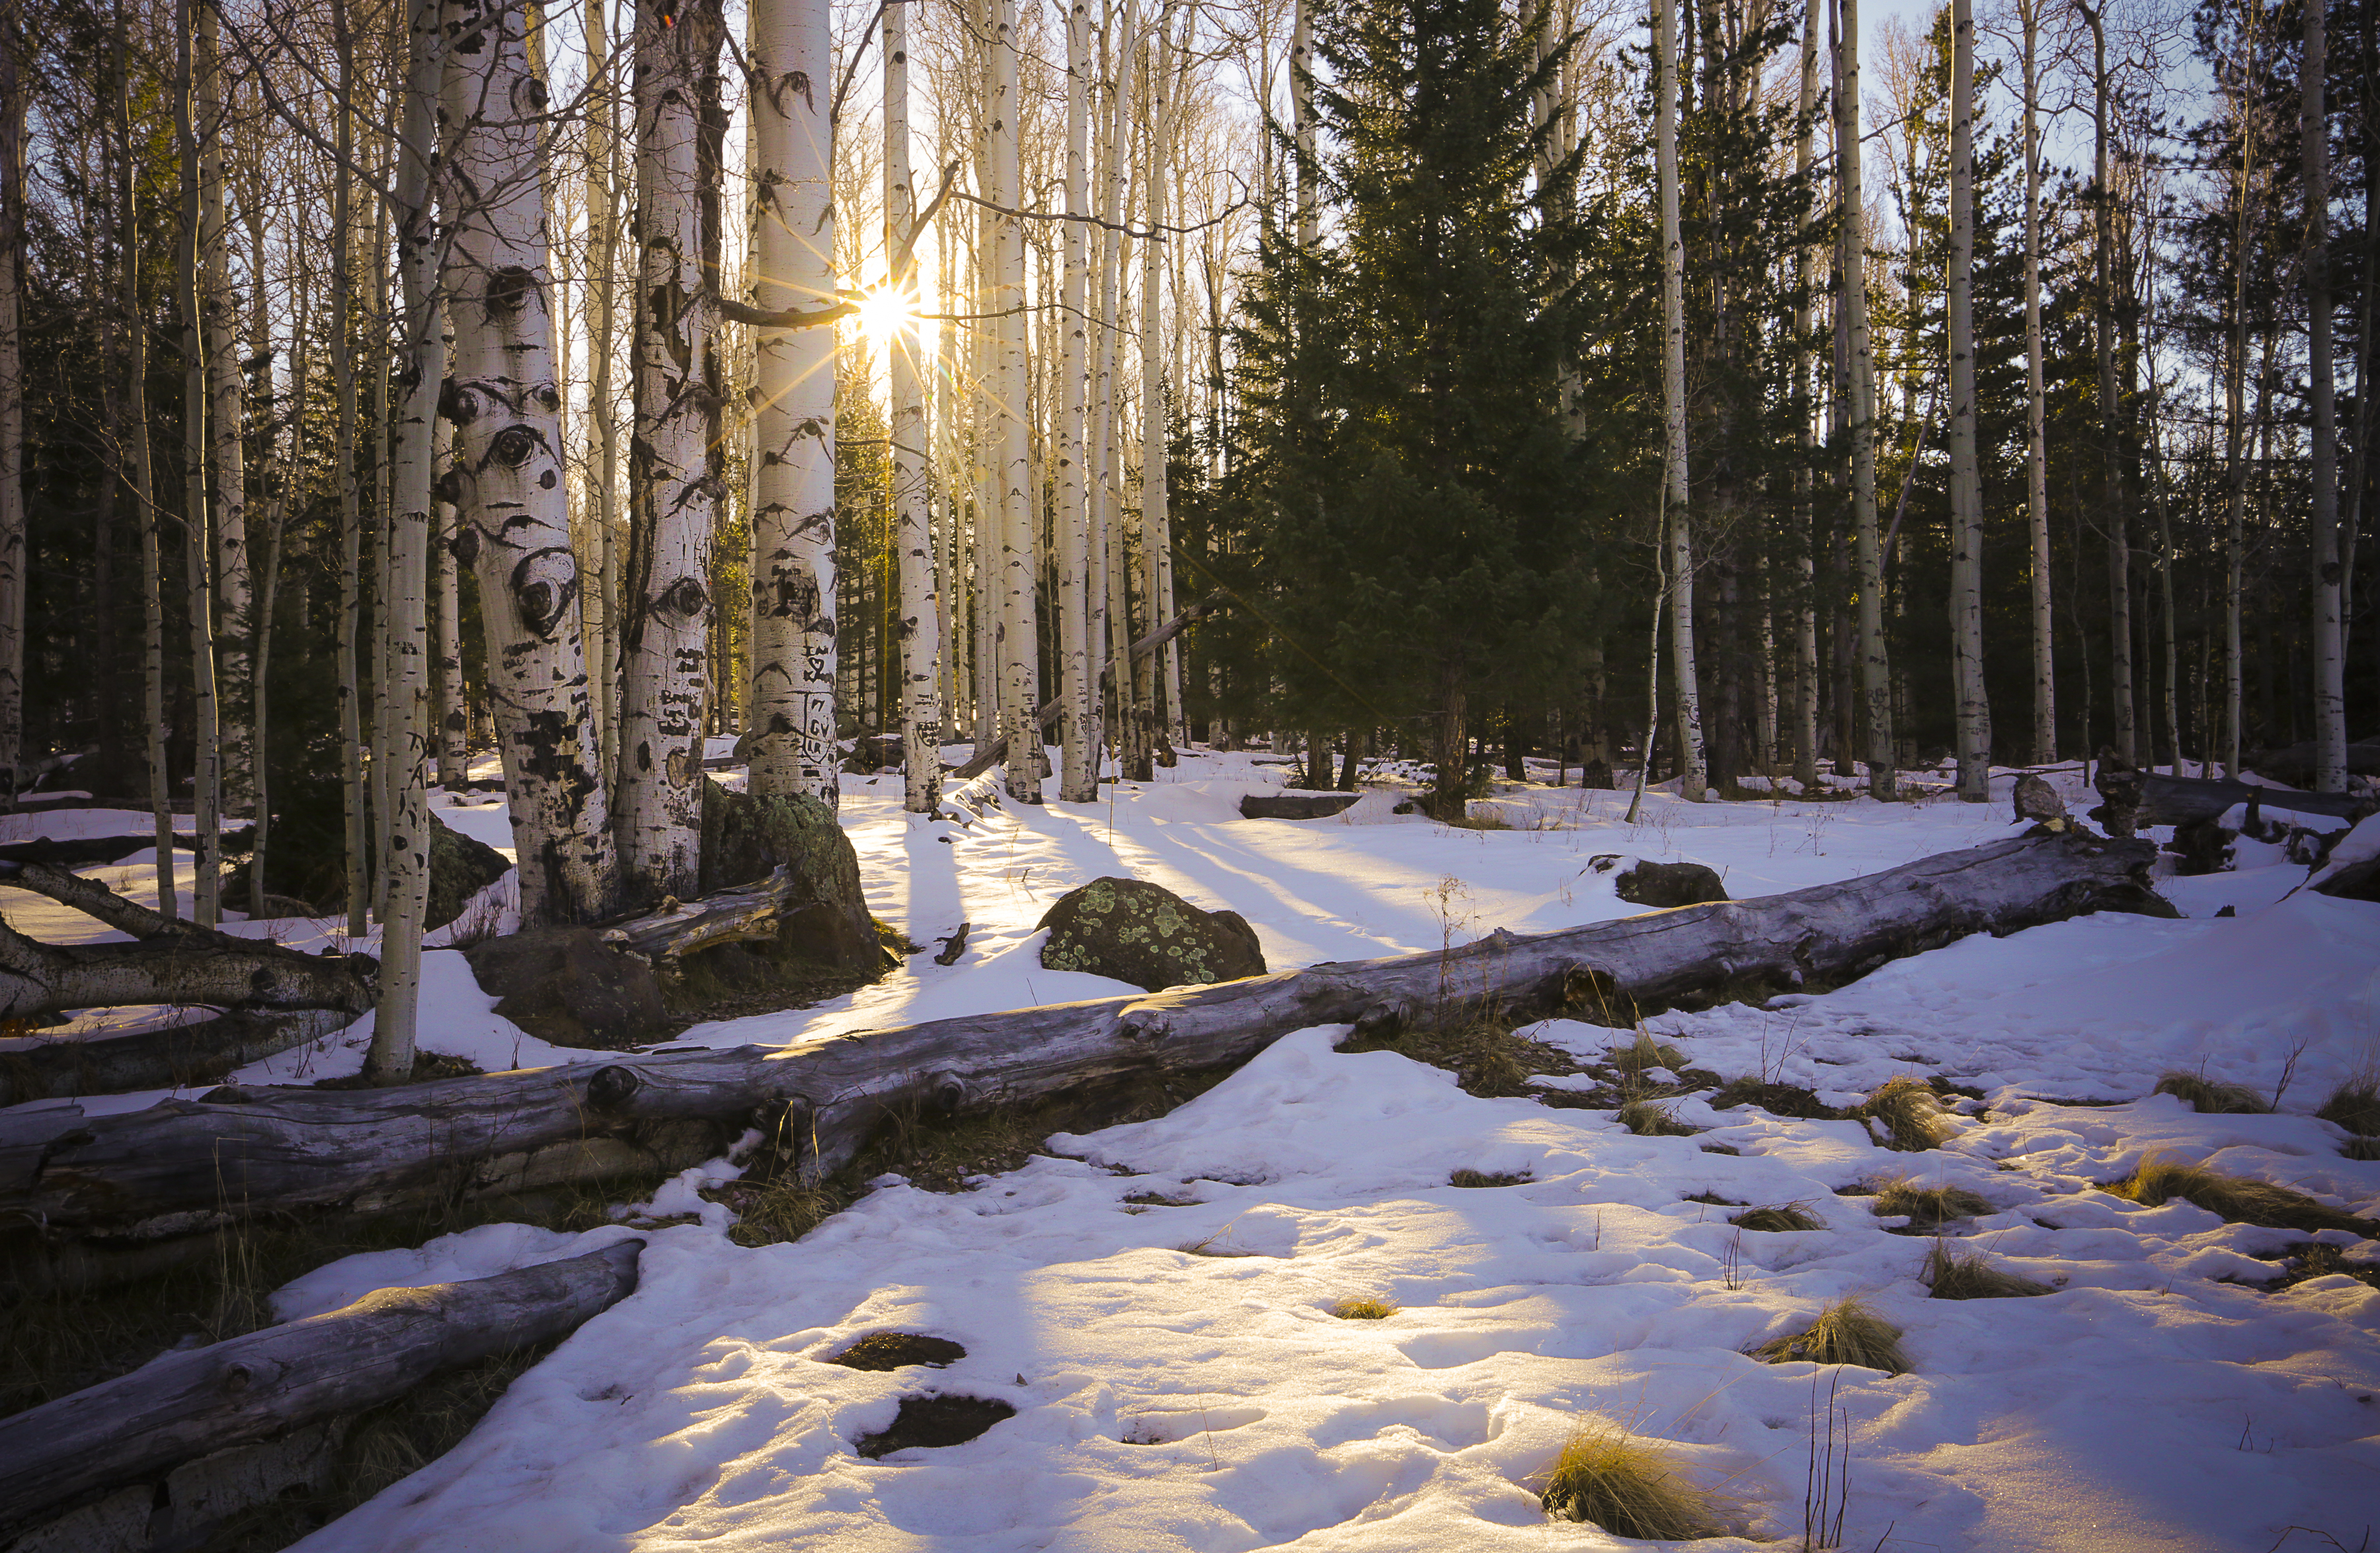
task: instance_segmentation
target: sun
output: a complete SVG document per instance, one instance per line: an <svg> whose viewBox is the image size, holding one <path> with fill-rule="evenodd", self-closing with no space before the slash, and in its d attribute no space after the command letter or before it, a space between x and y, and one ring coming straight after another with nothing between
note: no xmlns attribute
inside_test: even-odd
<svg viewBox="0 0 2380 1553"><path fill-rule="evenodd" d="M857 320L871 342L880 347L896 337L900 331L915 321L909 298L901 292L890 287L879 287L868 290L857 303Z"/></svg>

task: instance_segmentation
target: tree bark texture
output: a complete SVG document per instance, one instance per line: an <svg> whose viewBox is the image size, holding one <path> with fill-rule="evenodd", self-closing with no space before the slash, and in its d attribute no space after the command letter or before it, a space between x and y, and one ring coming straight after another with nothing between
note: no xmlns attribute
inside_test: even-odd
<svg viewBox="0 0 2380 1553"><path fill-rule="evenodd" d="M222 722L221 800L228 813L252 811L250 722L239 713L251 679L251 584L246 518L246 476L241 400L241 354L232 279L223 150L230 132L220 47L221 16L218 0L202 0L198 9L196 121L200 140L199 187L200 298L207 399L207 447L221 693L231 704Z"/></svg>
<svg viewBox="0 0 2380 1553"><path fill-rule="evenodd" d="M335 1415L361 1411L403 1395L436 1371L539 1345L565 1335L636 1290L642 1240L625 1239L583 1256L458 1283L382 1289L337 1310L187 1352L171 1353L134 1372L0 1421L0 1535L21 1530L101 1489L145 1480L184 1462Z"/></svg>
<svg viewBox="0 0 2380 1553"><path fill-rule="evenodd" d="M929 502L929 440L919 333L911 315L917 305L917 212L909 148L909 66L905 3L883 7L886 244L893 267L886 279L904 310L888 347L892 413L890 435L898 589L905 810L930 815L939 808L943 706L941 691L941 609L936 581Z"/></svg>
<svg viewBox="0 0 2380 1553"><path fill-rule="evenodd" d="M2308 322L2308 381L2311 415L2310 483L2315 779L2317 791L2338 794L2346 791L2343 584L2339 525L2333 306L2327 222L2330 177L2328 125L2325 108L2326 5L2303 5L2303 46L2300 67L2301 129L2305 218L2302 272ZM2359 382L2359 393L2368 393L2371 385Z"/></svg>
<svg viewBox="0 0 2380 1553"><path fill-rule="evenodd" d="M834 534L835 338L832 329L755 328L755 443L749 507L752 534L752 791L762 795L809 795L838 807ZM750 9L750 99L757 152L752 212L757 259L751 287L753 306L765 310L825 308L837 302L830 101L834 80L825 6L780 2Z"/></svg>
<svg viewBox="0 0 2380 1553"><path fill-rule="evenodd" d="M1972 0L1952 0L1950 225L1948 285L1949 413L1947 435L1952 504L1950 613L1958 793L1967 802L1987 802L1992 742L1990 712L1984 674L1982 563L1983 496L1977 449L1977 377L1973 322L1974 240L1973 141L1974 28Z"/></svg>
<svg viewBox="0 0 2380 1553"><path fill-rule="evenodd" d="M1059 554L1060 694L1063 704L1060 796L1065 802L1091 802L1097 799L1099 755L1092 708L1095 649L1089 637L1090 495L1087 481L1088 237L1084 220L1089 215L1088 173L1091 16L1088 0L1071 0L1068 9L1065 178L1064 276L1061 322L1062 347L1060 366L1057 526Z"/></svg>
<svg viewBox="0 0 2380 1553"><path fill-rule="evenodd" d="M208 395L202 278L202 176L196 82L202 65L199 36L207 0L180 0L177 18L179 78L175 93L177 140L181 163L181 215L176 285L185 364L183 410L183 537L195 745L193 807L200 846L192 900L192 919L203 927L214 927L220 913L220 855L212 837L220 812L222 756L214 636L214 601L209 541Z"/></svg>
<svg viewBox="0 0 2380 1553"><path fill-rule="evenodd" d="M580 613L580 574L572 550L563 467L540 128L548 93L529 64L523 12L490 0L460 0L448 10L447 119L456 131L449 173L455 206L443 280L455 333L455 355L441 408L457 429L458 558L477 575L488 642L489 682L520 872L520 905L524 924L587 921L606 914L613 892L615 855L593 720Z"/></svg>
<svg viewBox="0 0 2380 1553"><path fill-rule="evenodd" d="M1694 629L1694 547L1691 528L1684 371L1683 266L1677 141L1678 95L1677 0L1659 0L1656 20L1657 122L1657 176L1659 186L1663 333L1662 395L1665 431L1664 482L1667 530L1658 540L1665 547L1671 624L1671 654L1682 757L1682 795L1691 802L1706 797L1706 773Z"/></svg>
<svg viewBox="0 0 2380 1553"><path fill-rule="evenodd" d="M1496 934L1455 949L843 1036L777 1050L744 1048L446 1080L386 1090L247 1089L133 1113L83 1118L71 1107L0 1116L0 1233L158 1238L264 1213L333 1206L380 1207L465 1190L512 1190L703 1159L748 1122L798 1140L812 1173L847 1162L891 1109L913 1103L951 1112L1016 1103L1137 1072L1194 1070L1241 1061L1298 1028L1388 1017L1460 1022L1489 1005L1522 1015L1560 1012L1623 1027L1640 1014L1752 996L1755 989L1816 990L1976 931L1998 935L2103 909L2173 913L2146 885L2154 844L2067 836L2001 841L1859 879L1760 899L1691 906L1541 935Z"/></svg>
<svg viewBox="0 0 2380 1553"><path fill-rule="evenodd" d="M712 601L707 588L721 493L710 456L722 427L722 394L715 300L724 117L717 63L725 23L718 0L643 0L635 23L636 208L635 433L628 443L632 539L624 602L616 819L625 892L638 905L698 891L702 765Z"/></svg>
<svg viewBox="0 0 2380 1553"><path fill-rule="evenodd" d="M23 481L25 380L22 361L20 271L25 223L25 136L28 97L17 52L22 41L19 22L0 19L0 796L14 796L23 753L24 668L27 597L27 511ZM142 326L136 313L131 327Z"/></svg>
<svg viewBox="0 0 2380 1553"><path fill-rule="evenodd" d="M2040 82L2039 33L2044 0L2016 0L2022 37L2021 72L2024 178L2024 298L2027 372L2027 509L2030 547L2030 591L2033 698L2032 759L2039 765L2055 761L2057 749L2054 642L2047 496L2045 366L2041 280L2042 227L2041 213L2042 135L2039 125Z"/></svg>
<svg viewBox="0 0 2380 1553"><path fill-rule="evenodd" d="M1840 22L1836 62L1836 125L1842 308L1846 324L1848 412L1851 449L1860 701L1864 714L1864 749L1872 795L1888 799L1897 795L1890 666L1884 624L1884 568L1877 526L1875 445L1876 406L1866 274L1857 0L1839 0Z"/></svg>

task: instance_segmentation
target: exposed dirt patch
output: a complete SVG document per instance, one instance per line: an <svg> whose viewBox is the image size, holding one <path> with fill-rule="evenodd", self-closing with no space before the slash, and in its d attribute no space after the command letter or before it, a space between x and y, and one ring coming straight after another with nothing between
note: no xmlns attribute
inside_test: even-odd
<svg viewBox="0 0 2380 1553"><path fill-rule="evenodd" d="M899 1332L880 1332L859 1340L825 1362L862 1371L884 1372L915 1365L943 1367L966 1354L963 1346L949 1340L928 1335Z"/></svg>
<svg viewBox="0 0 2380 1553"><path fill-rule="evenodd" d="M951 1447L977 1438L995 1424L1014 1415L1014 1408L1001 1401L965 1396L905 1397L893 1422L887 1429L861 1437L853 1442L856 1454L872 1461L904 1449Z"/></svg>

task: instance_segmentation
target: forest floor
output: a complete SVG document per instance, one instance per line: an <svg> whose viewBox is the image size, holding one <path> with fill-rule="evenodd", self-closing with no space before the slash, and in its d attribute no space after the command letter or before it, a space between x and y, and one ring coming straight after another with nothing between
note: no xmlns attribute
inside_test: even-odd
<svg viewBox="0 0 2380 1553"><path fill-rule="evenodd" d="M948 1194L892 1176L796 1242L748 1248L728 1239L729 1210L698 1193L737 1173L722 1162L665 1184L643 1211L695 1219L647 1232L641 1287L519 1377L461 1445L298 1546L572 1553L617 1548L1495 1550L1619 1547L1597 1526L1548 1521L1537 1494L1564 1443L1594 1414L1659 1442L1739 1536L1869 1549L2357 1549L2380 1522L2380 1261L2359 1233L2235 1224L2181 1199L2153 1207L2102 1191L2158 1154L2380 1214L2380 1164L2344 1157L2345 1133L2311 1114L2342 1084L2380 1074L2380 907L2305 892L2306 869L2243 841L2240 871L2159 882L2184 917L2099 916L1946 946L1828 993L1645 1021L1669 1068L1797 1086L1844 1108L1900 1074L1958 1086L1938 1147L1894 1153L1857 1122L1710 1108L1707 1090L1665 1102L1689 1135L1635 1136L1609 1110L1470 1096L1445 1072L1389 1050L1338 1052L1341 1026L1297 1033L1162 1118L1050 1139L1049 1153ZM1741 897L1843 879L2010 834L2004 773L1991 803L1757 800L1694 806L1656 791L1631 826L1626 794L1528 785L1490 800L1508 830L1458 829L1393 813L1390 789L1327 821L1241 820L1236 800L1290 773L1265 757L1197 753L1095 806L1008 804L989 778L953 790L944 819L905 817L898 774L845 778L844 809L875 914L929 948L970 923L966 952L948 968L919 953L882 983L812 1008L696 1026L670 1045L799 1044L865 1027L1118 993L1123 984L1038 965L1037 921L1063 891L1107 873L1148 879L1252 922L1274 970L1628 916L1599 855L1705 862ZM631 1233L497 1224L330 1264L274 1296L284 1319L333 1308L375 1287L490 1275ZM425 955L424 1047L493 1069L569 1059L496 1017L455 952ZM1920 1274L1937 1241L1870 1193L1894 1177L1978 1193L1986 1207L1943 1226L1947 1248L2046 1287L2037 1297L1932 1298ZM1910 1374L1748 1357L1848 1294L1900 1329ZM979 1398L967 1443L855 1453L913 1398ZM945 1366L860 1371L825 1360L885 1331L942 1337L965 1350ZM369 1025L243 1072L243 1083L334 1077L358 1065ZM2277 1110L2205 1115L2152 1087L2170 1070L2250 1086ZM1639 1034L1560 1019L1518 1032L1585 1064ZM502 806L442 800L450 823L507 846ZM1824 1227L1767 1232L1729 1223L1746 1207L1794 1205ZM10 920L41 937L78 937L18 892L0 892ZM245 924L302 948L342 942L323 923ZM84 870L138 897L154 880L129 867ZM1391 1307L1376 1319L1333 1316L1350 1299ZM1590 1081L1556 1076L1540 1086L1559 1101Z"/></svg>

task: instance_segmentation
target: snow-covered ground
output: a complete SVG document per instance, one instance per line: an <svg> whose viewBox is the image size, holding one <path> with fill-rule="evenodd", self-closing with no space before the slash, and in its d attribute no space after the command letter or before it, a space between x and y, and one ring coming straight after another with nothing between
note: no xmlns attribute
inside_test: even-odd
<svg viewBox="0 0 2380 1553"><path fill-rule="evenodd" d="M1335 1027L1296 1034L1165 1118L1052 1142L1061 1154L950 1195L892 1179L796 1244L745 1250L725 1239L725 1212L646 1234L641 1287L522 1377L458 1449L300 1546L310 1549L1575 1549L1617 1545L1596 1527L1546 1521L1534 1485L1584 1414L1599 1413L1671 1444L1691 1477L1722 1489L1744 1535L1801 1542L1816 1396L1848 1409L1852 1463L1843 1546L1884 1550L2352 1547L2380 1522L2380 1291L2339 1274L2266 1292L2293 1233L2231 1225L2183 1201L2150 1209L2096 1190L2157 1149L2380 1215L2380 1166L2340 1157L2340 1130L2309 1114L2341 1079L2380 1063L2380 908L2303 891L2307 869L2247 843L2242 872L2162 882L2187 918L2100 917L1949 945L1829 994L1650 1021L1695 1067L1791 1082L1840 1104L1896 1074L1941 1074L1985 1092L1940 1149L1886 1153L1856 1125L1678 1102L1697 1137L1633 1137L1604 1112L1465 1096L1447 1074L1390 1053L1337 1053ZM675 1045L790 1044L898 1022L1121 992L1122 984L1038 966L1037 921L1058 894L1100 874L1134 874L1250 920L1273 968L1433 948L1495 929L1546 930L1632 913L1589 860L1604 853L1708 863L1742 896L1846 878L2010 833L2002 777L1992 807L1848 800L1691 806L1657 792L1631 827L1625 794L1533 787L1494 800L1512 831L1463 831L1394 814L1384 792L1331 821L1243 821L1236 800L1284 774L1261 758L1197 754L1097 806L1002 804L988 781L953 791L949 819L904 816L899 776L845 778L844 810L876 913L927 945L971 923L966 954L947 969L920 954L884 983L818 1008L698 1027ZM1971 1250L2057 1289L2037 1299L1931 1301L1915 1274L1929 1246L1840 1191L1898 1171L1981 1193L1996 1211L1954 1228ZM380 1285L484 1275L618 1239L499 1225L324 1268L282 1293L285 1316L328 1309ZM1743 1353L1854 1292L1903 1329L1913 1374L1757 1363ZM494 1066L566 1059L494 1016L455 952L427 953L424 1045ZM902 1398L937 1391L998 1400L1016 1411L969 1444L861 1460L850 1442L890 1423ZM857 1338L888 1329L945 1336L967 1350L951 1367L868 1374L822 1362ZM2277 1115L2201 1116L2150 1086L2176 1067L2281 1094ZM322 1076L360 1062L361 1028L244 1074L250 1080ZM1827 1227L1803 1233L1741 1232L1705 1197L1810 1207ZM1632 1035L1560 1020L1529 1033L1586 1057ZM502 807L460 802L447 820L507 846ZM45 903L2 892L9 920L55 938ZM1338 1320L1333 1304L1368 1295L1399 1307L1383 1320ZM310 948L339 924L250 924ZM1527 1175L1518 1185L1453 1188L1455 1170ZM138 894L146 867L85 870ZM653 1206L697 1207L687 1180Z"/></svg>

